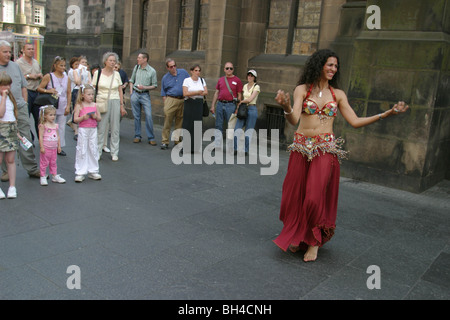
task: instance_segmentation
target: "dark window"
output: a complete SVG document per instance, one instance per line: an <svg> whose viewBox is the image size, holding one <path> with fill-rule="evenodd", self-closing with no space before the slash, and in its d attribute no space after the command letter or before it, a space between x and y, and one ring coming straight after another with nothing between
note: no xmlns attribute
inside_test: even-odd
<svg viewBox="0 0 450 320"><path fill-rule="evenodd" d="M268 23L266 33L266 41L265 52L268 54L305 55L310 55L317 50L319 31L322 0L270 0L270 7Z"/></svg>
<svg viewBox="0 0 450 320"><path fill-rule="evenodd" d="M207 24L208 16L209 0L181 0L181 10L180 21L178 50L197 51L203 51L206 49L207 35Z"/></svg>

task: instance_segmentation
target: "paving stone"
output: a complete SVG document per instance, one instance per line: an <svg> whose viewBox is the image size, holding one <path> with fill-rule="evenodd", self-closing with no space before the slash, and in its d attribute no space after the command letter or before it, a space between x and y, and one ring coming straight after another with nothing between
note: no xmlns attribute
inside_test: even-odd
<svg viewBox="0 0 450 320"><path fill-rule="evenodd" d="M79 300L131 299L208 300L350 300L449 299L450 215L449 182L445 181L421 194L416 194L343 178L341 182L336 232L332 240L319 250L318 260L313 263L302 262L303 252L283 252L272 241L283 228L279 218L282 185L285 177L289 154L281 150L277 175L260 176L261 164L174 165L171 159L171 151L133 142L133 120L124 118L121 123L121 142L118 162L112 162L109 154L104 153L100 162L101 181L87 179L81 183L74 183L75 142L70 129L66 130L66 157L58 157L58 169L67 182L62 185L51 183L46 187L39 186L39 179L30 179L19 164L17 172L18 199L0 201L0 299ZM81 271L81 289L68 290L66 282L70 275L66 272L69 265L79 266ZM370 275L366 270L373 265L380 267L381 289L368 289L367 282ZM158 144L162 127L155 125Z"/></svg>

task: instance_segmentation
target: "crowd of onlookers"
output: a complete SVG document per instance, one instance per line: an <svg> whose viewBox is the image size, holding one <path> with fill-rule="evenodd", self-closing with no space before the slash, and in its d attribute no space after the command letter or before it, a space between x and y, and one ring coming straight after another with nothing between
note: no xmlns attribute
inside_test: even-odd
<svg viewBox="0 0 450 320"><path fill-rule="evenodd" d="M112 161L118 161L119 155L121 117L127 114L124 104L124 97L128 84L135 131L133 142L140 143L142 139L141 116L144 115L145 132L148 143L152 146L157 146L153 125L150 91L158 88L157 72L149 63L149 54L140 52L130 77L122 70L118 55L111 51L103 55L102 65L89 65L86 55L73 57L68 61L63 57L54 57L50 72L43 74L40 64L36 61L34 44L30 41L24 44L19 58L13 62L11 56L11 43L0 40L0 159L2 163L1 181L11 183L6 196L0 188L0 199L17 197L15 156L18 151L23 167L30 177L39 178L41 185L47 186L50 173L52 182L63 184L66 180L57 172L57 156L66 156L66 125L73 129L73 138L77 141L75 165L75 182L82 182L86 175L93 180L101 180L98 163L103 152L110 153ZM183 146L184 152L200 152L194 149L196 139L202 139L194 136L194 123L211 112L215 118L217 148L222 148L224 124L237 129L245 128L245 154L248 154L251 135L256 123L257 115L256 100L261 88L256 84L257 74L255 70L250 70L247 75L248 83L244 86L235 74L232 62L226 62L224 69L225 75L218 80L211 107L207 107L206 98L208 91L206 82L201 76L201 68L198 64L191 67L189 74L185 69L178 68L174 59L168 58L165 63L167 72L161 79L161 96L163 100L165 119L162 134L160 148L164 150L169 148L170 140L177 144L183 141L183 132L190 134L190 145ZM39 141L39 166L34 152L36 139ZM245 115L236 119L237 110L242 105L245 109ZM237 135L234 139L235 155L237 152ZM30 116L34 122L34 131L30 126Z"/></svg>

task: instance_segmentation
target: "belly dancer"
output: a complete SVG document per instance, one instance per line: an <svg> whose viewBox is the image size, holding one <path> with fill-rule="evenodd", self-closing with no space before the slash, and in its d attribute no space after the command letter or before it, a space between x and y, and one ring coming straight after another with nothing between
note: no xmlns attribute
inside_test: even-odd
<svg viewBox="0 0 450 320"><path fill-rule="evenodd" d="M334 233L337 210L341 160L346 158L347 152L341 148L344 142L341 138L336 138L333 132L333 124L339 110L345 120L356 129L376 122L390 116L405 112L410 107L401 100L387 111L376 115L365 117L358 117L350 105L346 95L343 91L338 89L339 67L339 57L329 49L324 49L316 52L309 58L293 95L294 103L291 107L290 95L281 90L278 91L275 100L283 107L286 120L293 125L300 123L295 133L293 144L289 146L290 156L287 172L283 185L280 213L280 219L283 223L282 231L274 241L282 250L295 252L305 248L304 261L313 261L317 259L318 249L331 239Z"/></svg>

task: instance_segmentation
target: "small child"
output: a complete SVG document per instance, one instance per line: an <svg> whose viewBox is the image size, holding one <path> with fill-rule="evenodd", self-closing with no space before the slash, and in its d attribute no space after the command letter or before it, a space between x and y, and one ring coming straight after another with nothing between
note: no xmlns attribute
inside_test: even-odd
<svg viewBox="0 0 450 320"><path fill-rule="evenodd" d="M85 179L85 175L88 174L88 177L94 180L100 180L101 176L99 173L97 131L97 123L101 120L101 116L94 100L94 89L91 85L82 86L80 88L74 110L74 120L78 125L78 137L76 150L75 173L75 182L81 182Z"/></svg>
<svg viewBox="0 0 450 320"><path fill-rule="evenodd" d="M3 161L4 156L8 172L10 185L6 196L11 199L17 197L17 191L15 186L16 174L15 155L19 145L19 140L17 139L22 137L18 134L17 120L17 105L15 99L10 91L11 87L12 79L6 72L0 73L0 156L0 166ZM5 199L6 197L2 190L0 188L0 199Z"/></svg>
<svg viewBox="0 0 450 320"><path fill-rule="evenodd" d="M46 171L49 166L49 171L52 176L52 182L59 183L63 183L67 182L57 173L57 153L61 152L60 138L58 124L55 123L56 113L56 108L51 105L40 107L40 123L38 127L39 131L40 159L40 183L43 187L48 185Z"/></svg>

